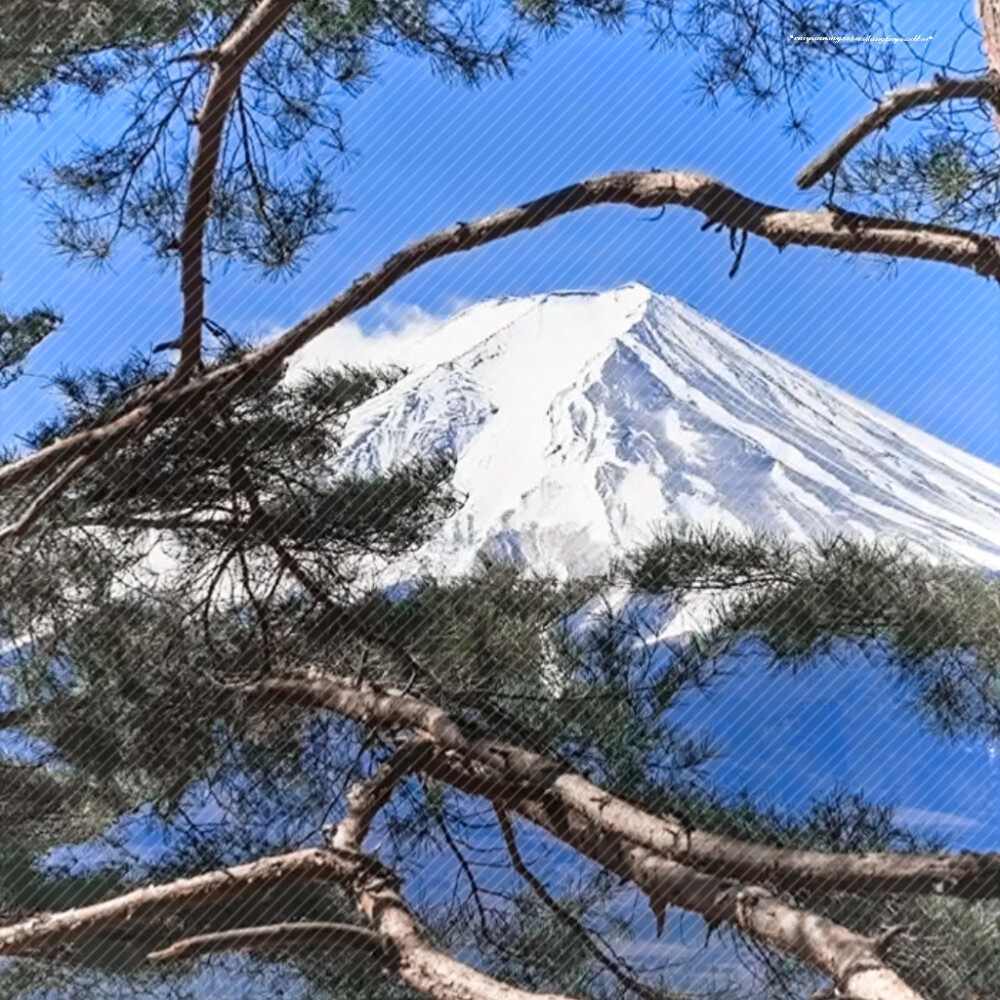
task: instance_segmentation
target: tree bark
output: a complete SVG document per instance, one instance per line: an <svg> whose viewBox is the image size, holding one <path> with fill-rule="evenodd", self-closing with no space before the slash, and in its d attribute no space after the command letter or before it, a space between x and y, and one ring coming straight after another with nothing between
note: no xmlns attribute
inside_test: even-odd
<svg viewBox="0 0 1000 1000"><path fill-rule="evenodd" d="M215 51L201 54L201 59L213 65L210 82L196 120L198 140L190 178L183 225L179 240L183 310L182 326L179 340L180 356L171 382L184 382L197 372L201 359L202 331L205 313L204 234L211 211L212 192L229 111L240 84L243 70L283 22L294 5L294 0L261 0L233 28Z"/></svg>
<svg viewBox="0 0 1000 1000"><path fill-rule="evenodd" d="M699 913L710 926L727 923L774 950L800 960L830 978L841 992L865 1000L921 1000L882 960L877 943L817 914L794 907L764 889L699 871L649 847L646 836L629 837L632 808L574 775L540 773L534 754L501 745L478 746L465 739L444 712L405 695L355 688L356 699L347 698L346 682L331 679L297 686L297 699L326 707L334 700L341 714L357 717L374 728L389 725L420 729L439 742L439 753L427 763L422 738L353 794L347 821L339 827L331 849L301 851L160 886L150 886L99 904L39 917L0 930L0 956L58 954L68 946L93 944L102 934L222 904L246 902L275 887L323 880L351 888L363 913L398 952L401 978L437 1000L525 1000L537 996L490 978L426 943L399 894L394 873L360 853L360 843L372 818L400 779L414 767L471 794L487 796L499 808L515 811L587 857L644 891L655 914L672 905ZM289 688L272 689L266 684L257 687L257 694L287 699ZM640 814L654 830L660 823L656 817ZM574 800L581 792L590 798L589 804ZM198 945L176 945L180 954Z"/></svg>
<svg viewBox="0 0 1000 1000"><path fill-rule="evenodd" d="M983 41L987 62L988 71L1000 77L1000 0L976 0L976 12L983 29Z"/></svg>
<svg viewBox="0 0 1000 1000"><path fill-rule="evenodd" d="M976 0L975 9L983 31L983 46L987 64L987 69L997 85L1000 85L1000 0ZM994 121L996 128L1000 132L1000 107L994 113Z"/></svg>
<svg viewBox="0 0 1000 1000"><path fill-rule="evenodd" d="M469 739L444 710L403 692L383 690L345 678L314 677L264 681L244 691L264 699L325 708L377 729L409 730L436 743L438 750L424 767L425 773L461 791L486 798L498 809L517 813L567 845L623 879L633 882L647 897L657 920L669 905L696 912L711 926L727 923L775 951L797 959L830 978L841 992L865 1000L918 1000L919 996L884 963L876 942L815 913L795 907L748 880L722 876L696 868L699 861L711 869L733 869L748 874L740 842L698 833L705 840L696 856L688 845L697 832L687 832L679 822L650 815L532 752L508 744ZM783 852L772 848L771 862L782 861ZM335 846L346 847L349 841L335 840Z"/></svg>

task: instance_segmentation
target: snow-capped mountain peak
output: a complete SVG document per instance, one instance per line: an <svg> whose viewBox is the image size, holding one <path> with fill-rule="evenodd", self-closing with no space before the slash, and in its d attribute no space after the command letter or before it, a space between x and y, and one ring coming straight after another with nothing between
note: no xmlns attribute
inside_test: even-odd
<svg viewBox="0 0 1000 1000"><path fill-rule="evenodd" d="M400 363L410 371L399 383L355 411L347 428L343 453L350 472L366 472L447 450L457 459L455 485L468 499L418 557L422 569L450 575L469 569L481 551L560 575L599 570L614 556L648 540L657 526L691 524L774 531L800 538L841 531L872 537L901 537L930 552L1000 570L1000 469L933 438L724 329L677 300L633 283L606 293L560 293L483 302L417 333L363 341L350 362ZM336 327L319 338L302 364L342 360Z"/></svg>

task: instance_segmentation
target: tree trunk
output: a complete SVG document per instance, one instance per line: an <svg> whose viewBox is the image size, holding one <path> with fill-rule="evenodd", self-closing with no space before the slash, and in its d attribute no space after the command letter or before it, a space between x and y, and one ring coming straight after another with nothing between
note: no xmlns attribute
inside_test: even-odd
<svg viewBox="0 0 1000 1000"><path fill-rule="evenodd" d="M983 45L986 57L988 72L1000 82L1000 0L976 0L976 12L982 26L983 34ZM1000 110L994 110L994 122L1000 132Z"/></svg>

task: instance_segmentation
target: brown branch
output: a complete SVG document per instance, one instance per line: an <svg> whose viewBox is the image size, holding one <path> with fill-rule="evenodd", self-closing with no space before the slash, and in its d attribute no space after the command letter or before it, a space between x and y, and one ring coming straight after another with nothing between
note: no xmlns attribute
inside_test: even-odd
<svg viewBox="0 0 1000 1000"><path fill-rule="evenodd" d="M307 948L337 948L363 953L384 961L392 959L393 951L383 936L366 928L335 922L309 922L303 921L234 929L197 935L179 940L167 947L149 954L149 961L161 963L222 952L245 951L272 954Z"/></svg>
<svg viewBox="0 0 1000 1000"><path fill-rule="evenodd" d="M564 996L537 993L500 981L477 970L429 944L423 937L414 918L391 882L359 882L355 882L355 895L359 907L383 936L395 947L398 958L398 975L405 982L433 1000L570 1000Z"/></svg>
<svg viewBox="0 0 1000 1000"><path fill-rule="evenodd" d="M429 945L420 934L413 919L399 895L395 875L375 860L353 852L330 849L299 851L128 893L103 902L67 911L39 915L15 925L0 928L0 956L66 957L67 949L91 947L125 929L208 910L227 904L247 905L273 889L309 882L335 883L353 891L361 909L372 922L375 931L339 925L284 924L210 933L183 939L149 956L156 962L224 950L279 950L297 936L299 944L350 944L391 960L400 978L434 1000L566 1000L570 998L530 992L495 980Z"/></svg>
<svg viewBox="0 0 1000 1000"><path fill-rule="evenodd" d="M444 712L408 696L358 685L349 699L349 683L335 679L276 689L271 681L252 686L250 693L331 707L377 727L391 725L418 728L440 744L426 769L431 776L516 811L613 873L633 882L648 896L654 912L667 903L699 913L711 925L728 922L762 944L799 959L830 977L841 991L866 1000L920 1000L884 963L871 940L810 912L797 909L765 891L697 871L649 848L639 839L623 835L614 814L632 809L575 775L553 774L546 779L535 754L498 744L482 746L467 739ZM315 881L333 882L351 888L363 913L398 952L400 978L436 1000L532 1000L536 995L496 981L426 943L400 896L394 873L352 849L303 850L160 886L147 887L101 903L37 917L0 930L0 955L51 955L68 946L83 946L103 934L224 903L243 903L276 886ZM374 807L407 769L392 760L353 792L351 811L356 818L334 845L362 838ZM659 822L655 817L633 810L654 830ZM582 789L587 801L574 800Z"/></svg>
<svg viewBox="0 0 1000 1000"><path fill-rule="evenodd" d="M533 993L489 977L427 943L399 892L395 878L376 877L354 880L353 887L357 905L382 935L397 949L399 978L435 1000L568 1000L568 998ZM386 803L400 780L426 764L433 747L430 741L419 739L404 745L367 780L357 783L348 793L348 813L333 834L332 844L343 856L360 855L361 845L377 813Z"/></svg>
<svg viewBox="0 0 1000 1000"><path fill-rule="evenodd" d="M968 99L990 102L1000 109L1000 78L989 74L982 77L967 79L951 79L939 78L931 82L897 89L886 94L871 111L858 120L851 128L830 147L806 166L795 178L799 188L810 188L824 176L836 170L851 151L872 133L887 127L893 119L916 107L938 104L953 100Z"/></svg>
<svg viewBox="0 0 1000 1000"><path fill-rule="evenodd" d="M764 888L702 871L653 850L622 834L608 816L596 823L585 811L573 808L559 795L558 780L548 795L526 793L502 779L502 772L466 766L457 753L435 757L430 775L454 787L509 808L618 877L635 885L647 898L658 925L669 905L699 914L709 927L727 924L775 952L797 959L812 969L830 978L841 993L863 1000L918 1000L919 995L886 966L873 940L816 913L796 907ZM591 799L608 801L611 797L591 785ZM644 814L649 825L655 826L658 818Z"/></svg>
<svg viewBox="0 0 1000 1000"><path fill-rule="evenodd" d="M212 191L222 147L226 121L244 69L261 48L280 26L294 5L294 0L261 0L245 18L240 19L213 53L192 53L194 61L213 64L212 75L195 122L198 134L197 148L190 176L184 220L179 240L183 318L179 342L180 358L169 383L178 384L190 379L197 371L201 361L201 344L205 310L204 234L211 211Z"/></svg>
<svg viewBox="0 0 1000 1000"><path fill-rule="evenodd" d="M378 729L408 729L437 742L425 773L466 793L484 797L500 809L516 812L607 870L639 886L657 916L669 905L699 913L711 927L726 922L773 950L798 959L831 978L841 991L868 1000L916 1000L917 995L885 965L874 941L816 914L793 906L755 884L754 874L772 885L792 882L849 889L865 883L841 880L870 873L869 891L900 884L899 862L912 880L917 872L907 868L908 856L882 855L846 856L783 850L734 840L701 831L687 831L677 820L652 816L532 752L505 744L469 738L444 710L402 692L379 689L342 678L316 676L263 682L246 690L265 699L326 708ZM916 859L922 886L927 884L928 871L949 873L948 887L970 886L966 857ZM971 872L992 871L995 887L996 856L972 856ZM831 865L841 865L838 881L830 884Z"/></svg>
<svg viewBox="0 0 1000 1000"><path fill-rule="evenodd" d="M348 793L348 813L337 827L332 842L334 848L362 852L364 838L378 812L385 806L399 782L408 776L425 768L435 747L430 740L414 739L405 744L380 766L372 778L351 788Z"/></svg>
<svg viewBox="0 0 1000 1000"><path fill-rule="evenodd" d="M405 277L434 260L480 247L584 208L604 204L628 205L644 209L676 205L703 213L713 222L761 237L780 249L790 245L821 247L847 253L867 253L944 262L1000 281L1000 241L967 230L874 217L831 209L808 211L786 210L749 198L710 178L690 172L624 172L590 179L473 223L460 224L417 241L387 259L377 269L355 280L348 289L261 349L178 386L176 379L153 389L129 411L99 427L81 430L0 468L0 490L32 480L86 451L91 462L130 439L137 440L162 421L246 390L260 377L277 374L284 362L322 332L376 300Z"/></svg>
<svg viewBox="0 0 1000 1000"><path fill-rule="evenodd" d="M179 914L185 915L226 905L242 906L274 888L313 883L345 883L358 876L363 867L376 864L342 852L309 849L298 852L264 858L244 865L179 880L163 885L148 886L102 902L60 912L39 915L21 923L0 928L0 956L43 955L68 946L83 946L111 932L164 919Z"/></svg>
<svg viewBox="0 0 1000 1000"><path fill-rule="evenodd" d="M440 749L455 751L481 768L502 771L493 798L519 796L529 786L562 799L566 809L643 847L706 872L747 883L764 882L781 891L823 891L860 889L879 893L944 894L971 900L1000 898L1000 854L845 854L783 848L750 842L688 827L677 818L653 815L598 788L582 776L530 750L493 741L469 739L446 711L416 696L326 674L313 676L266 680L246 690L262 698L320 707L376 727L406 729L428 735ZM442 756L433 757L434 768L440 769Z"/></svg>
<svg viewBox="0 0 1000 1000"><path fill-rule="evenodd" d="M71 462L40 492L32 500L16 521L0 529L0 551L6 545L24 538L43 514L48 506L57 501L64 491L90 462L86 454L80 454Z"/></svg>

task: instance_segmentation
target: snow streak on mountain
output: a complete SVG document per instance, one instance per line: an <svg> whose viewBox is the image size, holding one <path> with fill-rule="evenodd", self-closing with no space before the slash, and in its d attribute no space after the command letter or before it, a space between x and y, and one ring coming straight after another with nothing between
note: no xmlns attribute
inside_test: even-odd
<svg viewBox="0 0 1000 1000"><path fill-rule="evenodd" d="M366 473L446 450L457 458L455 485L468 499L419 556L423 569L449 575L470 569L479 551L563 575L601 569L609 558L649 539L656 526L691 524L767 530L802 538L840 531L871 537L905 538L929 552L1000 570L1000 470L913 428L735 335L683 304L637 284L600 294L566 293L484 302L416 335L369 339L352 363L399 361L410 370L405 379L355 412L348 426L344 453L348 471ZM309 359L336 362L341 356L336 329L316 343Z"/></svg>

